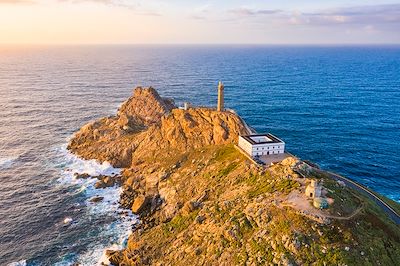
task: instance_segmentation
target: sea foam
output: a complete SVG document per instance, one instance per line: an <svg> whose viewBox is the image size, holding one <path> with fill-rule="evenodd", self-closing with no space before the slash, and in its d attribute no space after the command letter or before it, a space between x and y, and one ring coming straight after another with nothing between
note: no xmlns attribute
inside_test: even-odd
<svg viewBox="0 0 400 266"><path fill-rule="evenodd" d="M6 169L11 167L15 162L18 158L18 156L14 156L12 157L6 157L0 158L0 169Z"/></svg>
<svg viewBox="0 0 400 266"><path fill-rule="evenodd" d="M21 260L21 261L9 263L7 266L26 266L27 264L26 260Z"/></svg>
<svg viewBox="0 0 400 266"><path fill-rule="evenodd" d="M62 174L58 181L61 185L68 186L73 185L77 186L76 193L84 193L86 199L85 204L86 215L96 217L103 215L110 215L115 217L115 220L101 228L100 233L97 237L99 242L89 243L86 252L76 255L73 261L63 260L56 264L57 266L70 265L74 262L84 265L103 265L109 263L105 253L106 250L116 250L124 248L127 239L131 232L132 225L138 222L137 216L130 211L126 211L124 216L117 214L120 212L118 200L122 191L121 187L113 187L101 189L95 189L94 185L97 180L96 178L81 179L77 179L74 174L77 173L81 174L86 173L92 176L103 175L111 175L120 174L122 169L114 168L110 163L106 162L100 163L94 160L84 160L68 152L64 145L59 151L60 155L60 160L59 167ZM102 201L94 203L88 200L95 196L104 197ZM79 223L79 217L65 217L70 218Z"/></svg>

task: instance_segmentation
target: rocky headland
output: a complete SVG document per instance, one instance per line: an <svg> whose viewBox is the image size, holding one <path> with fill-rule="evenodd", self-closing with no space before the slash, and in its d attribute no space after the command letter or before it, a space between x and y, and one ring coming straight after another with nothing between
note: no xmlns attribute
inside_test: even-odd
<svg viewBox="0 0 400 266"><path fill-rule="evenodd" d="M155 89L137 87L132 95L119 109L117 115L104 118L86 125L75 134L67 148L81 158L110 162L113 166L124 169L120 175L110 176L97 176L96 188L119 185L123 188L120 198L121 208L129 209L140 217L140 223L135 225L125 250L107 252L111 264L116 265L396 265L400 260L400 228L381 209L377 204L358 192L332 179L321 170L315 171L295 157L290 157L279 163L267 168L253 164L234 147L240 134L248 134L246 127L239 116L232 112L219 112L211 108L191 108L184 110L176 107L173 100L160 97ZM303 199L304 189L311 177L324 185L323 194L331 200L329 210L312 209L311 203ZM396 210L400 209L399 205L386 199ZM93 178L86 175L80 175L75 178ZM95 197L94 202L103 200Z"/></svg>

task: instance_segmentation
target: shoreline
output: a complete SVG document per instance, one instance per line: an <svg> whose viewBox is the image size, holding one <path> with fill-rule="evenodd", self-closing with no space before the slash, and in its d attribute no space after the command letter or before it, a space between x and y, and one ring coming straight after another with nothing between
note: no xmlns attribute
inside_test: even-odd
<svg viewBox="0 0 400 266"><path fill-rule="evenodd" d="M132 232L132 227L136 224L141 223L137 216L122 208L119 202L122 191L122 187L118 185L102 188L95 188L96 177L100 175L113 175L123 170L115 168L106 162L101 163L95 160L85 160L67 150L64 144L60 150L60 159L65 160L66 164L61 170L63 176L57 180L61 185L72 186L77 186L79 193L83 193L85 197L84 203L86 211L85 215L98 217L100 215L113 217L116 219L108 226L98 228L110 239L115 239L108 244L110 245L100 244L104 246L99 249L98 245L89 244L88 248L85 253L77 254L77 261L83 262L85 266L93 263L97 265L110 264L106 255L106 250L118 250L125 248L126 242ZM64 226L69 227L73 227L75 223L79 223L82 217L75 217L72 215L64 218ZM78 178L76 174L86 174L91 175L87 178ZM92 201L96 198L101 198L101 201ZM61 261L58 263L70 263Z"/></svg>

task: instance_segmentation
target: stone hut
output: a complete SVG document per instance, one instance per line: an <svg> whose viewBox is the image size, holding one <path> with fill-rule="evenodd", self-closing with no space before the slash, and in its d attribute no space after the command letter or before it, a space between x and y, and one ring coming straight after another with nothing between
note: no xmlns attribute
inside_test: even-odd
<svg viewBox="0 0 400 266"><path fill-rule="evenodd" d="M311 180L311 182L306 188L306 189L305 193L307 197L312 198L317 198L321 197L321 194L322 188L316 180Z"/></svg>

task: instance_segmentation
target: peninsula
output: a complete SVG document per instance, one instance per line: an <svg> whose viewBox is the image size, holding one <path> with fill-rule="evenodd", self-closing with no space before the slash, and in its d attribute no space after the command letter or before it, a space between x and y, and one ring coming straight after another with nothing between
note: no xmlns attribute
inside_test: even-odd
<svg viewBox="0 0 400 266"><path fill-rule="evenodd" d="M98 177L96 187L100 189L109 186L122 186L123 190L120 197L120 206L140 216L140 223L132 225L134 229L125 248L118 251L106 251L111 265L396 265L400 260L400 228L395 218L391 216L372 197L331 173L325 172L312 163L303 161L284 151L284 142L272 135L262 134L256 136L240 117L232 111L224 108L223 85L219 84L218 108L191 107L188 103L182 108L178 108L172 99L162 98L155 89L136 87L133 95L119 107L117 115L103 118L82 127L71 139L68 149L81 158L110 162L114 167L123 168L121 176ZM400 209L399 204L371 192L397 214ZM278 160L269 160L269 156L280 156ZM263 149L253 154L253 147ZM76 178L89 178L85 174Z"/></svg>

